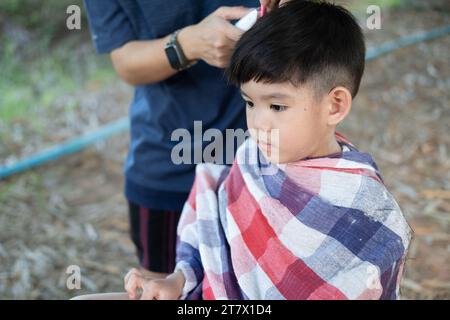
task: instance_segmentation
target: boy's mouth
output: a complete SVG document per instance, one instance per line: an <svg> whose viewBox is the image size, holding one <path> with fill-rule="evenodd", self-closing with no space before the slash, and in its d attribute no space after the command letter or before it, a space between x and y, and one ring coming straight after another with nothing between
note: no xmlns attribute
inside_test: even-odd
<svg viewBox="0 0 450 320"><path fill-rule="evenodd" d="M272 145L269 143L259 140L257 141L259 142L257 142L259 146L265 150L269 150L270 149Z"/></svg>

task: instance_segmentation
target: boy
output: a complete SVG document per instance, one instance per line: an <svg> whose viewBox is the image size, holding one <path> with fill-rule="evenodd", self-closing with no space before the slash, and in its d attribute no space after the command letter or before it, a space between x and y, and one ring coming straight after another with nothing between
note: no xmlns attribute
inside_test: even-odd
<svg viewBox="0 0 450 320"><path fill-rule="evenodd" d="M396 202L384 186L378 168L369 154L359 152L347 139L335 132L337 126L349 113L364 70L365 47L362 32L352 15L341 7L332 4L293 0L264 16L238 41L227 72L230 81L239 86L247 107L247 122L251 135L238 150L232 167L205 164L197 165L195 182L183 211L178 229L177 265L174 272L165 279L150 280L133 268L125 278L125 287L131 299L137 298L137 289L143 289L141 299L399 299L399 285L411 235L411 231Z"/></svg>

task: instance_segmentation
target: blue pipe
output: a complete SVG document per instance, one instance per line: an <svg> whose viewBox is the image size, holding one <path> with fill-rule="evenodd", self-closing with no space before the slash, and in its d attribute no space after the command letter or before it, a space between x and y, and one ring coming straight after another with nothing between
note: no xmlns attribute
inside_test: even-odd
<svg viewBox="0 0 450 320"><path fill-rule="evenodd" d="M367 50L366 55L366 61L369 61L379 57L380 56L391 52L401 48L419 43L419 42L432 40L446 35L446 34L450 33L450 25L447 26L436 28L429 31L403 37L399 38L399 39L387 42L378 47Z"/></svg>
<svg viewBox="0 0 450 320"><path fill-rule="evenodd" d="M109 138L114 135L121 133L129 128L129 120L127 116L118 120L108 124L90 133L71 139L24 159L12 164L0 168L0 179L7 177L14 174L43 164L49 161L55 160L63 156L77 152L95 143ZM427 41L438 38L450 33L450 25L433 29L429 31L413 35L402 37L396 40L388 42L378 47L367 50L365 60L369 61L401 48L415 44L423 41Z"/></svg>
<svg viewBox="0 0 450 320"><path fill-rule="evenodd" d="M90 133L67 140L50 148L37 153L28 158L25 159L4 167L0 167L0 179L28 169L59 158L65 155L71 154L79 151L99 141L104 140L129 128L129 120L127 116L118 120L108 124Z"/></svg>

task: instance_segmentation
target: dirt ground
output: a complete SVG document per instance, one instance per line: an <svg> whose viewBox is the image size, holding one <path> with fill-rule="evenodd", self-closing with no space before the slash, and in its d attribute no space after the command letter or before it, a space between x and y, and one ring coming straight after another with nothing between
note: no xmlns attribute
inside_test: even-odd
<svg viewBox="0 0 450 320"><path fill-rule="evenodd" d="M0 188L0 299L66 299L76 295L95 292L122 291L123 277L129 268L137 265L134 249L128 235L127 205L122 193L123 183L122 168L127 146L128 134L123 134L87 150L1 181ZM380 168L387 185L398 201L415 233L402 284L403 299L450 299L450 156L450 70L449 59L450 35L442 38L403 49L367 63L364 78L351 115L340 129L362 150L372 153ZM385 15L381 31L366 31L368 48L406 34L450 24L449 11L424 10L419 12L394 11ZM94 125L107 122L127 114L127 105L132 96L131 88L117 81L107 88L93 88L72 98L97 115ZM66 288L67 268L71 265L81 266L81 290L70 290Z"/></svg>

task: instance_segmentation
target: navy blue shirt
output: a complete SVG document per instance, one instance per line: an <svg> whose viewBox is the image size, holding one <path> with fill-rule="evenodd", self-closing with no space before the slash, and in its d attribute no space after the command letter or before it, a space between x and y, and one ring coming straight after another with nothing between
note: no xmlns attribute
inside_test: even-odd
<svg viewBox="0 0 450 320"><path fill-rule="evenodd" d="M183 127L190 132L192 143L194 139L194 121L202 121L203 132L210 128L217 128L224 133L226 129L246 129L245 118L245 106L237 88L227 84L223 70L199 61L196 65L165 80L154 84L136 86L130 109L131 139L125 167L125 194L128 200L142 206L155 209L181 211L193 183L195 164L174 164L171 158L172 148L180 142L171 140L172 131ZM183 27L197 23L221 6L234 6L259 7L259 0L85 0L93 40L98 53L108 53L132 40L149 40L163 37ZM208 142L202 142L203 149Z"/></svg>

